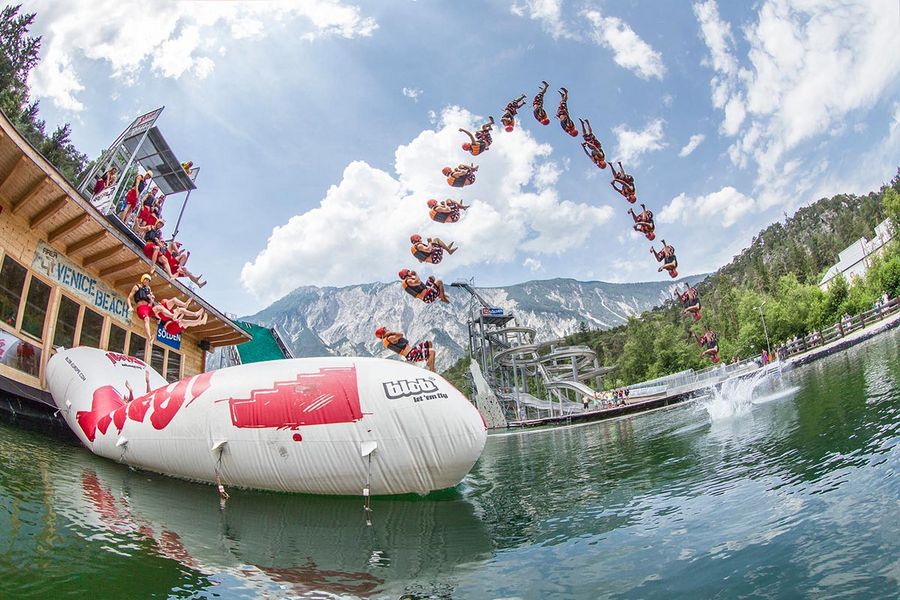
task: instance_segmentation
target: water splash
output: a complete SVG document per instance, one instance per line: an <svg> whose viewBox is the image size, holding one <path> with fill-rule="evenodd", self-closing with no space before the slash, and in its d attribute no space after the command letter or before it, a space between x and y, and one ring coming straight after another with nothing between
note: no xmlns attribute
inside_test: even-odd
<svg viewBox="0 0 900 600"><path fill-rule="evenodd" d="M753 395L756 388L766 381L768 373L766 369L760 369L751 377L728 379L719 387L715 387L710 390L711 396L701 404L713 421L722 420L745 414L751 409L754 400Z"/></svg>

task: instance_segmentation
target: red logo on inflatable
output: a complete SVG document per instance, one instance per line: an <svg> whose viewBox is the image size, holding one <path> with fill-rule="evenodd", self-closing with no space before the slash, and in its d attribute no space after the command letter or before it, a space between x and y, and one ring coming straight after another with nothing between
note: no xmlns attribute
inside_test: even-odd
<svg viewBox="0 0 900 600"><path fill-rule="evenodd" d="M355 366L336 368L322 368L316 373L299 373L293 381L278 382L271 388L251 391L249 399L229 399L232 421L235 426L241 428L259 428L270 427L295 429L302 425L316 425L354 422L362 419Z"/></svg>
<svg viewBox="0 0 900 600"><path fill-rule="evenodd" d="M114 365L120 362L130 363L139 366L147 366L144 362L137 358L130 356L118 353L112 352L107 352L106 356Z"/></svg>
<svg viewBox="0 0 900 600"><path fill-rule="evenodd" d="M94 442L98 429L102 435L106 433L111 423L115 424L118 432L122 430L126 417L134 421L143 422L150 408L150 421L156 430L164 429L171 421L184 404L189 395L188 405L209 388L213 372L208 372L189 379L183 379L174 384L162 387L127 403L113 386L103 386L93 392L91 411L80 411L76 413L76 420L89 441Z"/></svg>

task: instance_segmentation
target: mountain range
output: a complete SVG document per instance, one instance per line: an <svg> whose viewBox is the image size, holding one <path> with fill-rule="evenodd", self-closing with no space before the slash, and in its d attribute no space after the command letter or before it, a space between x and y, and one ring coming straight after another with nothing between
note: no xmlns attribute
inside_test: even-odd
<svg viewBox="0 0 900 600"><path fill-rule="evenodd" d="M408 296L398 283L369 283L342 287L302 286L255 314L242 319L270 327L277 327L296 356L350 355L361 356L387 356L391 353L384 349L374 335L374 330L382 324L391 330L403 330L410 340L431 339L438 346L437 366L443 370L466 353L468 332L467 322L474 309L481 308L464 289L447 287L452 302L427 305ZM535 280L503 287L477 288L477 292L490 304L512 312L518 326L535 328L537 341L556 339L577 331L583 321L588 329L596 330L614 327L672 297L672 291L678 284L701 282L707 275L698 275L671 281L632 283L583 282L570 279Z"/></svg>

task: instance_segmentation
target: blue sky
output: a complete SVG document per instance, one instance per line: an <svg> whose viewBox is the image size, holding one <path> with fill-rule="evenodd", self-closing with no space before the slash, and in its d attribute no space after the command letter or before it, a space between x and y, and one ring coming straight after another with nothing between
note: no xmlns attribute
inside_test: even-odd
<svg viewBox="0 0 900 600"><path fill-rule="evenodd" d="M656 212L658 236L676 245L682 275L710 271L728 262L763 227L817 198L843 192L864 193L890 179L900 161L900 52L896 52L900 10L892 0L714 2L582 2L509 0L483 3L418 1L354 3L322 0L297 3L181 2L151 4L104 0L88 2L34 2L25 8L39 13L33 32L44 36L42 62L29 81L49 125L71 120L77 147L95 157L136 115L165 104L159 125L179 157L202 168L179 238L192 249L191 269L210 279L202 294L229 313L252 313L299 285L340 285L395 278L398 268L411 265L407 239L413 231L457 241L462 249L432 271L447 280L475 277L477 285L502 285L534 278L568 277L617 281L661 280L644 238L630 232L628 205L609 188L610 172L596 169L553 119L545 128L532 119L530 101L543 78L551 84L546 103L552 118L560 85L569 88L571 115L589 118L610 159L620 158L636 179L639 199ZM480 166L478 182L460 192L445 185L439 168L466 161L457 127L471 128L489 114L498 119L506 102L523 92L529 96L515 133L495 132L492 150L474 159ZM439 226L427 220L427 198L461 197L474 205L461 223Z"/></svg>

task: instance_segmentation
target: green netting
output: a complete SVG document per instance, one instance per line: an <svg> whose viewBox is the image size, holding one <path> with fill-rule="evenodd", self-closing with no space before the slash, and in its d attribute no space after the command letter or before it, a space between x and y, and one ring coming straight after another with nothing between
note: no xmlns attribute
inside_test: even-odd
<svg viewBox="0 0 900 600"><path fill-rule="evenodd" d="M254 337L249 341L237 346L237 349L243 364L274 360L278 360L286 358L276 341L270 329L254 324L239 321L235 321L239 326L250 333Z"/></svg>

